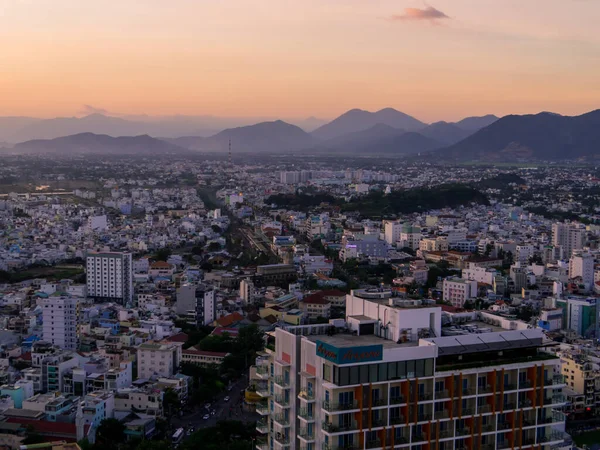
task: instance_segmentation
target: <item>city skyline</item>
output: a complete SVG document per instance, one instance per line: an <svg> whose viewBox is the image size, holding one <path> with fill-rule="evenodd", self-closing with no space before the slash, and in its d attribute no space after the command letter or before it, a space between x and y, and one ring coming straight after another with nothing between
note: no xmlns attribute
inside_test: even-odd
<svg viewBox="0 0 600 450"><path fill-rule="evenodd" d="M433 3L383 0L369 3L352 0L248 3L234 0L225 5L180 1L168 6L159 1L147 1L143 10L131 1L81 5L71 0L43 1L13 1L0 8L0 39L6 43L0 74L0 116L54 117L80 115L93 111L121 115L209 115L229 117L333 118L353 107L372 111L391 106L427 122L487 114L499 115L533 113L546 110L573 116L599 107L600 91L594 82L600 75L600 37L594 32L594 19L600 12L600 4L588 1L479 2L468 0L438 0Z"/></svg>

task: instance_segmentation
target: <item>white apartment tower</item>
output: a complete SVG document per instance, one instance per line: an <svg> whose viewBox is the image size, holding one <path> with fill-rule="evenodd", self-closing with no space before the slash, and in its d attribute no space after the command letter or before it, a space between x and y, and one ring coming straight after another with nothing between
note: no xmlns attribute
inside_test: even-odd
<svg viewBox="0 0 600 450"><path fill-rule="evenodd" d="M400 234L402 230L402 223L395 221L386 221L384 225L384 238L387 243L391 245L396 243L400 238Z"/></svg>
<svg viewBox="0 0 600 450"><path fill-rule="evenodd" d="M569 278L581 277L585 285L589 288L593 286L594 282L594 257L588 253L574 253L571 257L569 263Z"/></svg>
<svg viewBox="0 0 600 450"><path fill-rule="evenodd" d="M570 258L573 252L573 251L582 249L584 245L585 234L585 230L579 228L572 224L560 223L555 223L552 227L552 244L555 246L560 246L563 250L563 254L565 258Z"/></svg>
<svg viewBox="0 0 600 450"><path fill-rule="evenodd" d="M265 399L256 409L264 418L257 423L257 431L263 435L256 442L257 450L331 450L354 449L448 450L571 449L570 438L565 433L565 415L557 409L565 404L560 359L542 350L547 343L542 330L533 329L448 336L441 336L441 308L421 301L396 300L389 292L360 290L347 296L346 320L332 320L329 324L286 327L275 329L275 350L258 358L254 376L257 394Z"/></svg>
<svg viewBox="0 0 600 450"><path fill-rule="evenodd" d="M53 295L42 300L43 336L43 340L66 350L78 350L78 345L79 305L81 299L65 296Z"/></svg>
<svg viewBox="0 0 600 450"><path fill-rule="evenodd" d="M123 304L131 303L133 298L133 280L132 257L131 253L109 252L104 253L88 253L86 260L87 292L88 296L100 300L109 300L118 301Z"/></svg>

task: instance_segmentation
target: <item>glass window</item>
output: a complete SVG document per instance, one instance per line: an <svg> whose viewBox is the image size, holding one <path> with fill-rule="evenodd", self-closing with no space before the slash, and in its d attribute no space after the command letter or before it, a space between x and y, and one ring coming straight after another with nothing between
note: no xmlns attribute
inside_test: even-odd
<svg viewBox="0 0 600 450"><path fill-rule="evenodd" d="M393 379L397 378L397 363L393 362L394 363L388 363L388 379Z"/></svg>
<svg viewBox="0 0 600 450"><path fill-rule="evenodd" d="M405 378L407 377L406 366L406 361L399 361L397 364L397 377L400 378Z"/></svg>
<svg viewBox="0 0 600 450"><path fill-rule="evenodd" d="M379 381L386 381L388 380L388 376L387 372L388 364L386 363L380 363L379 365L378 363L379 375Z"/></svg>
<svg viewBox="0 0 600 450"><path fill-rule="evenodd" d="M408 379L409 378L414 378L415 376L415 361L413 360L408 360L410 361L406 361L407 366L406 371Z"/></svg>
<svg viewBox="0 0 600 450"><path fill-rule="evenodd" d="M352 366L354 367L350 367L350 384L359 384L359 367L357 366Z"/></svg>
<svg viewBox="0 0 600 450"><path fill-rule="evenodd" d="M423 376L433 376L434 371L433 366L433 359L426 359L425 362L425 375Z"/></svg>
<svg viewBox="0 0 600 450"><path fill-rule="evenodd" d="M370 382L377 382L378 380L378 369L377 364L372 364L368 366L370 374L369 379Z"/></svg>
<svg viewBox="0 0 600 450"><path fill-rule="evenodd" d="M367 365L361 365L363 366L359 366L360 370L360 383L368 383L369 381L369 374L368 370L369 366Z"/></svg>
<svg viewBox="0 0 600 450"><path fill-rule="evenodd" d="M425 375L425 361L423 360L416 360L415 363L416 367L415 368L415 376L418 377L424 377Z"/></svg>
<svg viewBox="0 0 600 450"><path fill-rule="evenodd" d="M350 384L350 373L349 368L345 367L343 367L339 369L339 380L338 385L343 386Z"/></svg>

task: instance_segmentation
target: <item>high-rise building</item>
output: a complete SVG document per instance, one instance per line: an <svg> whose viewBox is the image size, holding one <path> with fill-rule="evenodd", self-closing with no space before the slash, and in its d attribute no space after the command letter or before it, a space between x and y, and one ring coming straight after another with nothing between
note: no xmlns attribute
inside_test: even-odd
<svg viewBox="0 0 600 450"><path fill-rule="evenodd" d="M146 342L138 346L137 351L138 371L137 375L139 379L150 379L153 377L172 377L176 372L178 367L181 362L181 346L176 343L168 342Z"/></svg>
<svg viewBox="0 0 600 450"><path fill-rule="evenodd" d="M257 450L310 449L434 449L439 450L474 449L540 449L569 448L569 436L565 434L565 416L558 409L564 405L561 359L543 350L546 343L543 331L534 329L447 336L441 336L441 307L416 301L391 298L391 291L353 291L347 298L346 320L332 320L330 324L285 327L275 329L275 351L258 358L256 367L252 372L257 394L265 399L256 408L263 417L256 428L263 436L256 441Z"/></svg>
<svg viewBox="0 0 600 450"><path fill-rule="evenodd" d="M79 306L81 299L63 295L57 295L55 294L42 300L43 336L43 340L66 350L78 350L78 344Z"/></svg>
<svg viewBox="0 0 600 450"><path fill-rule="evenodd" d="M206 286L187 283L179 287L177 291L176 312L181 315L186 315L190 318L195 321L197 325L206 325L215 321L217 312L216 299L214 290Z"/></svg>
<svg viewBox="0 0 600 450"><path fill-rule="evenodd" d="M552 244L555 246L560 246L563 250L563 256L568 259L572 255L573 251L582 249L584 245L585 234L585 230L577 227L576 225L563 223L555 223L552 227Z"/></svg>
<svg viewBox="0 0 600 450"><path fill-rule="evenodd" d="M571 257L569 263L569 278L573 279L574 278L581 277L583 282L589 290L594 284L594 257L588 253L574 253Z"/></svg>
<svg viewBox="0 0 600 450"><path fill-rule="evenodd" d="M104 253L88 253L86 260L87 292L88 296L100 300L115 300L123 304L131 303L133 298L133 276L132 257L131 253L109 252Z"/></svg>

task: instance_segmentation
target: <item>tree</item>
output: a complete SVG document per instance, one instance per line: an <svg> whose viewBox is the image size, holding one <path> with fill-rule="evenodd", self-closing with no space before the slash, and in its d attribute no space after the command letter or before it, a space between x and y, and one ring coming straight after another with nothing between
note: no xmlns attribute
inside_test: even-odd
<svg viewBox="0 0 600 450"><path fill-rule="evenodd" d="M163 441L143 440L136 448L136 450L171 450L171 444L167 441Z"/></svg>
<svg viewBox="0 0 600 450"><path fill-rule="evenodd" d="M170 257L172 253L171 249L170 249L166 247L159 249L155 254L155 259L159 260L160 261L167 261L169 257Z"/></svg>
<svg viewBox="0 0 600 450"><path fill-rule="evenodd" d="M20 443L23 445L31 445L43 443L47 440L37 432L33 426L34 425L27 425L26 428L26 435L25 439Z"/></svg>
<svg viewBox="0 0 600 450"><path fill-rule="evenodd" d="M463 304L463 308L466 310L473 310L475 307L474 303L470 300L468 300Z"/></svg>
<svg viewBox="0 0 600 450"><path fill-rule="evenodd" d="M178 413L181 408L181 402L176 392L172 388L168 388L164 391L163 400L163 405L166 411L168 416L172 417L174 415Z"/></svg>
<svg viewBox="0 0 600 450"><path fill-rule="evenodd" d="M220 234L222 233L222 228L217 225L212 225L211 227L213 231L214 232Z"/></svg>
<svg viewBox="0 0 600 450"><path fill-rule="evenodd" d="M210 252L215 252L221 250L221 245L217 242L211 242L208 246L207 250Z"/></svg>
<svg viewBox="0 0 600 450"><path fill-rule="evenodd" d="M488 243L486 246L485 253L484 251L484 256L489 257L493 249L493 245Z"/></svg>
<svg viewBox="0 0 600 450"><path fill-rule="evenodd" d="M118 420L113 418L108 418L101 421L96 433L96 442L102 444L103 448L113 449L118 448L118 445L126 441L125 429L125 425Z"/></svg>

